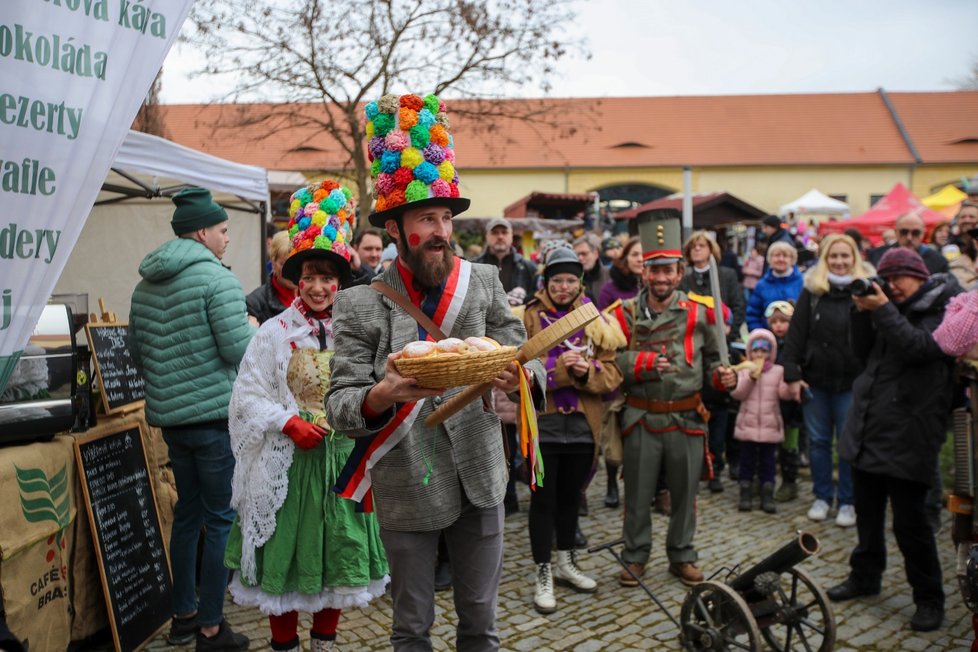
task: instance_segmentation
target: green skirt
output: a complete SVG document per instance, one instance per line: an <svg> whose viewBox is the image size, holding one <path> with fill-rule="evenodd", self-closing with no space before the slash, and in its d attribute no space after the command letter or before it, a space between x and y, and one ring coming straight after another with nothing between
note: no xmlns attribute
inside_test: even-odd
<svg viewBox="0 0 978 652"><path fill-rule="evenodd" d="M315 612L325 608L361 607L383 594L388 580L388 567L375 514L356 512L354 502L340 497L331 490L353 447L353 440L333 434L312 450L296 449L288 475L288 491L284 503L275 516L276 524L275 532L263 546L256 550L257 582L250 585L238 571L230 588L236 603L257 606L265 613L279 614L291 611ZM227 568L241 571L242 534L236 517L229 535L225 558Z"/></svg>

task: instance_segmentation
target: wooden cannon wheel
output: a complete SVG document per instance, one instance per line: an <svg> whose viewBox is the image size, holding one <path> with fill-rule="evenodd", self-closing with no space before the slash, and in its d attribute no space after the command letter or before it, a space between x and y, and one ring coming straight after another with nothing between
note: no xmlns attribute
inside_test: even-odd
<svg viewBox="0 0 978 652"><path fill-rule="evenodd" d="M779 652L789 652L796 650L827 652L833 649L836 635L836 625L827 597L821 588L805 570L793 567L784 572L764 603L751 605L763 637L772 650Z"/></svg>
<svg viewBox="0 0 978 652"><path fill-rule="evenodd" d="M724 583L707 581L696 585L687 594L682 606L680 619L682 644L686 651L761 650L761 635L750 609L741 595Z"/></svg>

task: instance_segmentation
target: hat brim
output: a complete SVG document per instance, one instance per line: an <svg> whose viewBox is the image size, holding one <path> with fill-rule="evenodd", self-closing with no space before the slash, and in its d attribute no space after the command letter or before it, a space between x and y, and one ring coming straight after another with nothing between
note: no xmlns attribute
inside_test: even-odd
<svg viewBox="0 0 978 652"><path fill-rule="evenodd" d="M644 266L648 267L651 266L659 266L683 262L683 257L662 256L649 258L644 260Z"/></svg>
<svg viewBox="0 0 978 652"><path fill-rule="evenodd" d="M350 264L345 258L334 252L321 249L309 248L291 255L283 264L282 273L284 277L297 285L301 276L303 263L308 260L323 259L335 265L339 276L341 287L348 287L352 279L352 272Z"/></svg>
<svg viewBox="0 0 978 652"><path fill-rule="evenodd" d="M386 222L391 219L395 219L400 216L406 211L431 206L447 206L451 211L453 217L467 210L470 205L470 199L458 197L431 197L421 200L407 203L378 212L371 213L368 218L369 223L373 226L381 229L385 228Z"/></svg>

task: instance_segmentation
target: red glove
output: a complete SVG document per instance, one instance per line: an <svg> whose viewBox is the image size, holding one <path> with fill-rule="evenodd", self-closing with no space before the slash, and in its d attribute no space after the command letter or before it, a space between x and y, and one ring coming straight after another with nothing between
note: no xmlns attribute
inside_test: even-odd
<svg viewBox="0 0 978 652"><path fill-rule="evenodd" d="M306 450L312 449L324 439L326 432L322 427L308 422L302 419L297 415L293 415L286 423L282 429L283 433L292 439L299 448Z"/></svg>

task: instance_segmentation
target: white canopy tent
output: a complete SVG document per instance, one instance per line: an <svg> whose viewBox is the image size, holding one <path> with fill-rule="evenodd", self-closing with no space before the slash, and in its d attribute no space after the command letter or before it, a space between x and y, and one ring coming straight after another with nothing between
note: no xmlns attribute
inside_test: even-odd
<svg viewBox="0 0 978 652"><path fill-rule="evenodd" d="M811 215L827 215L848 216L850 212L849 206L844 202L832 198L816 189L812 189L799 198L780 207L779 216L784 217L790 213L796 216Z"/></svg>
<svg viewBox="0 0 978 652"><path fill-rule="evenodd" d="M75 247L55 288L54 293L83 293L89 295L89 312L97 312L97 298L105 298L107 309L115 312L120 320L128 320L131 292L139 280L138 266L145 255L174 236L169 223L174 207L169 198L187 186L199 186L211 190L216 201L228 210L230 243L223 262L233 269L247 294L264 280L264 231L269 205L268 174L263 168L238 164L191 149L152 135L130 131L123 143Z"/></svg>

